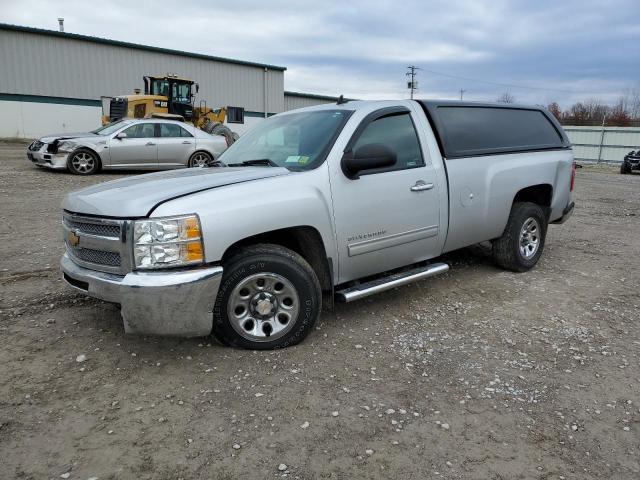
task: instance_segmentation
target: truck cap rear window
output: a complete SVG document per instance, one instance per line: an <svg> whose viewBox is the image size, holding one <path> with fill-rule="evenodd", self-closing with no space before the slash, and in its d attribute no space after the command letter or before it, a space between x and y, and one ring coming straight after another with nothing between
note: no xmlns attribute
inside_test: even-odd
<svg viewBox="0 0 640 480"><path fill-rule="evenodd" d="M423 102L432 123L435 127L444 156L449 159L463 157L562 148L569 148L569 143L560 126L555 124L548 114L540 109L520 107L506 107L490 105L436 105Z"/></svg>

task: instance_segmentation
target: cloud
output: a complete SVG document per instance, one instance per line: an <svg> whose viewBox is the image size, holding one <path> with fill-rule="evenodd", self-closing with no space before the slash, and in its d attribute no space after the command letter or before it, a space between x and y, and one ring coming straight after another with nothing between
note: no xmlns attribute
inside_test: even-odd
<svg viewBox="0 0 640 480"><path fill-rule="evenodd" d="M605 6L596 0L536 0L493 0L329 1L240 0L234 1L184 0L180 2L112 0L107 8L100 2L73 0L53 2L41 0L1 0L0 21L56 29L58 16L64 16L67 31L127 41L287 66L285 89L368 98L402 98L407 96L405 72L407 65L414 64L423 68L418 77L421 96L455 98L463 88L466 99L493 100L508 89L519 101L541 103L553 100L565 104L594 96L611 102L627 88L638 84L638 62L640 58L640 2L636 0L612 0Z"/></svg>

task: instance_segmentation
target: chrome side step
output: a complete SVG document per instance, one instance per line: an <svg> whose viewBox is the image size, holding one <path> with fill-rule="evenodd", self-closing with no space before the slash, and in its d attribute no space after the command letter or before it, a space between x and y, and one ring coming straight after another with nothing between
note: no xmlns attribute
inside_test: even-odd
<svg viewBox="0 0 640 480"><path fill-rule="evenodd" d="M343 302L350 302L387 290L440 274L449 270L449 265L445 263L435 263L422 267L415 268L360 284L341 290L336 291L336 300Z"/></svg>

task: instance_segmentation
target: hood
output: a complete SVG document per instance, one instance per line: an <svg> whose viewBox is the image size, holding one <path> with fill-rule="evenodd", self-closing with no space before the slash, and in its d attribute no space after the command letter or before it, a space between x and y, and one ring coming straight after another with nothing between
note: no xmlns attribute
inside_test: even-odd
<svg viewBox="0 0 640 480"><path fill-rule="evenodd" d="M290 173L286 168L266 167L213 167L176 170L140 175L107 182L69 193L63 201L62 208L68 211L90 215L127 218L146 217L160 204L172 199L194 193L223 186L277 176L286 175Z"/></svg>
<svg viewBox="0 0 640 480"><path fill-rule="evenodd" d="M77 133L69 133L51 134L40 138L40 141L46 143L51 143L56 140L63 140L79 138L91 138L93 139L101 136L94 133L88 132L79 132Z"/></svg>

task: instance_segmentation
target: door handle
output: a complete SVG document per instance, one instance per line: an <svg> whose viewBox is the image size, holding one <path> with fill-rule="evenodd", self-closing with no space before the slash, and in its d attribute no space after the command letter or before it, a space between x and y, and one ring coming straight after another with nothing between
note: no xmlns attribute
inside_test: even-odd
<svg viewBox="0 0 640 480"><path fill-rule="evenodd" d="M189 141L183 141L182 144L189 145L192 143Z"/></svg>
<svg viewBox="0 0 640 480"><path fill-rule="evenodd" d="M419 179L414 186L410 187L410 190L414 192L430 190L433 189L434 185L433 183L425 183L424 181L420 180Z"/></svg>
<svg viewBox="0 0 640 480"><path fill-rule="evenodd" d="M145 146L152 146L156 145L155 143L151 142L147 142Z"/></svg>

